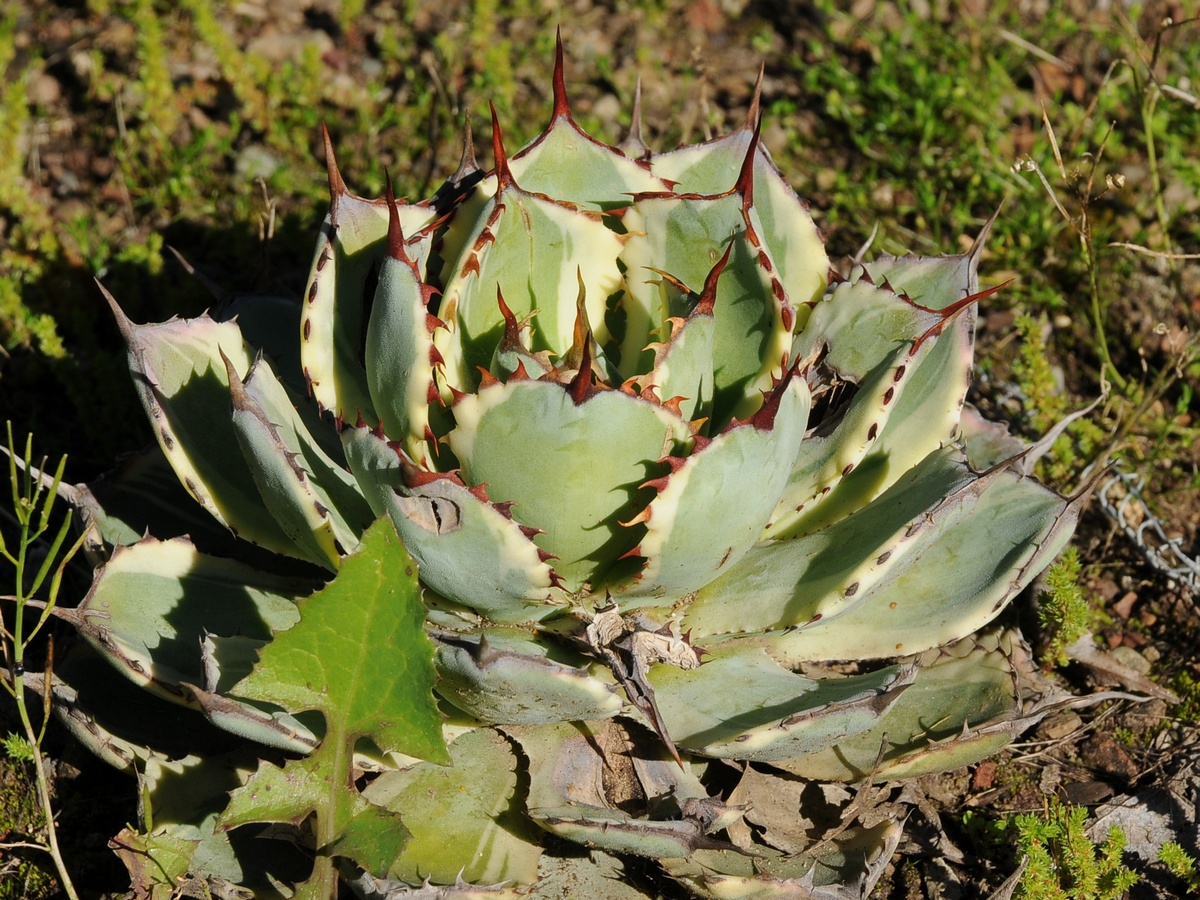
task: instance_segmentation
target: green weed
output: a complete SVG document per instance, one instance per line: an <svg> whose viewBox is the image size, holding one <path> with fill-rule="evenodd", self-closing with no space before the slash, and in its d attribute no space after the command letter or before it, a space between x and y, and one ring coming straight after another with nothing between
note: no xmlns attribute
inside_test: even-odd
<svg viewBox="0 0 1200 900"><path fill-rule="evenodd" d="M1172 842L1167 842L1160 849L1159 860L1173 875L1184 883L1188 895L1200 895L1200 870L1195 859L1183 850L1179 844Z"/></svg>
<svg viewBox="0 0 1200 900"><path fill-rule="evenodd" d="M1059 560L1050 567L1045 578L1045 589L1039 597L1038 608L1040 624L1046 641L1043 658L1047 667L1066 666L1070 661L1065 649L1087 632L1091 623L1091 608L1080 585L1081 565L1077 549L1073 546L1066 549Z"/></svg>
<svg viewBox="0 0 1200 900"><path fill-rule="evenodd" d="M1014 894L1016 900L1117 900L1138 881L1138 875L1121 864L1126 837L1118 826L1112 826L1103 841L1097 846L1087 835L1085 825L1087 818L1087 808L1066 806L1053 799L1043 815L1025 814L1014 817L1012 823L1018 852L1028 858L1028 865Z"/></svg>

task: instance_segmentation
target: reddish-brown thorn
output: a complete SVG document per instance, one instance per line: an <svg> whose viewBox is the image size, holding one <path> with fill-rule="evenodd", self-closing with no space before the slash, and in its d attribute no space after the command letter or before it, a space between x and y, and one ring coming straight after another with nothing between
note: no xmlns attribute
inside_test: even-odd
<svg viewBox="0 0 1200 900"><path fill-rule="evenodd" d="M357 414L356 418L355 427L358 429L362 429L367 427L366 422L361 410L357 410Z"/></svg>
<svg viewBox="0 0 1200 900"><path fill-rule="evenodd" d="M705 283L692 314L699 315L713 315L717 294L717 284L720 277L728 263L733 247L733 241L731 240L721 258L712 268L706 277Z"/></svg>
<svg viewBox="0 0 1200 900"><path fill-rule="evenodd" d="M752 136L737 180L733 189L741 194L743 211L748 211L753 204L753 191L754 165L759 142L761 125L761 115L755 123Z"/></svg>
<svg viewBox="0 0 1200 900"><path fill-rule="evenodd" d="M765 397L763 406L746 421L760 431L768 431L773 429L774 421L784 394L788 388L792 379L798 374L799 359L786 369L786 373Z"/></svg>
<svg viewBox="0 0 1200 900"><path fill-rule="evenodd" d="M678 472L687 462L690 457L684 457L669 455L660 459L659 462L665 464L670 468L672 473Z"/></svg>
<svg viewBox="0 0 1200 900"><path fill-rule="evenodd" d="M380 439L384 439L385 435L383 423L381 418L377 423L373 431L374 436Z"/></svg>
<svg viewBox="0 0 1200 900"><path fill-rule="evenodd" d="M639 485L639 489L652 489L657 493L661 493L666 487L669 482L669 476L662 476L646 481ZM628 522L622 522L623 525L629 525L637 523L647 521L649 517L648 507Z"/></svg>
<svg viewBox="0 0 1200 900"><path fill-rule="evenodd" d="M747 130L756 130L757 126L761 119L760 108L761 99L765 69L765 62L760 62L760 66L756 80L750 105L747 114L744 127Z"/></svg>
<svg viewBox="0 0 1200 900"><path fill-rule="evenodd" d="M1010 284L1013 279L1009 280L986 290L966 296L939 310L930 309L923 307L918 307L925 311L934 313L940 316L941 320L914 341L913 352L914 354L928 338L939 336L948 322L963 310L970 307L981 299L991 296ZM920 306L914 302L913 306Z"/></svg>
<svg viewBox="0 0 1200 900"><path fill-rule="evenodd" d="M339 198L348 192L338 167L330 135L327 126L322 122L322 133L331 202L330 217L330 224L332 228L337 228Z"/></svg>
<svg viewBox="0 0 1200 900"><path fill-rule="evenodd" d="M515 315L505 302L499 285L497 285L497 303L505 324L503 340L501 346L509 350L522 349L520 338L520 327Z"/></svg>
<svg viewBox="0 0 1200 900"><path fill-rule="evenodd" d="M592 381L592 336L590 328L588 328L583 343L582 352L578 372L568 385L568 392L576 406L580 405L588 399L594 392Z"/></svg>
<svg viewBox="0 0 1200 900"><path fill-rule="evenodd" d="M497 179L497 194L514 185L515 182L510 169L507 155L503 145L501 130L496 109L493 104L489 103L492 120L492 134L493 150L495 161L495 172Z"/></svg>
<svg viewBox="0 0 1200 900"><path fill-rule="evenodd" d="M479 388L481 389L500 384L499 380L484 366L478 366L476 367L480 374Z"/></svg>
<svg viewBox="0 0 1200 900"><path fill-rule="evenodd" d="M553 99L553 121L563 117L570 121L571 115L565 85L565 70L563 44L561 34L561 29L556 29L555 61L552 81Z"/></svg>
<svg viewBox="0 0 1200 900"><path fill-rule="evenodd" d="M387 242L387 254L390 258L400 261L407 261L408 257L404 249L404 239L397 205L389 172L385 169L386 188L385 193L389 215L389 220Z"/></svg>
<svg viewBox="0 0 1200 900"><path fill-rule="evenodd" d="M622 560L632 558L642 557L643 555L641 548L639 544L620 556L617 560ZM624 524L633 524L631 523L621 523Z"/></svg>

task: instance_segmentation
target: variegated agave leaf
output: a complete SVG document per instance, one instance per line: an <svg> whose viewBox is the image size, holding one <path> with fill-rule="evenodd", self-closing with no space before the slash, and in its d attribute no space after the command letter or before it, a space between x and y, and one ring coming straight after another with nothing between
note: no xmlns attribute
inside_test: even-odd
<svg viewBox="0 0 1200 900"><path fill-rule="evenodd" d="M94 550L105 561L84 604L68 615L91 646L131 682L275 753L312 754L323 725L281 694L237 697L237 684L304 606L300 598L341 569L374 519L387 518L418 567L450 752L449 767L356 746L360 765L388 768L354 802L409 830L376 872L344 844L342 870L364 897L548 896L575 879L599 896L624 869L660 873L701 897L845 897L867 892L900 838L897 825L849 828L834 842L764 824L775 820L728 799L751 766L758 796L802 797L796 784L912 775L965 764L997 750L1022 726L1009 637L977 636L1048 563L1069 538L1083 500L1063 498L1032 479L1027 466L959 427L970 373L982 238L963 256L880 258L835 277L810 214L759 141L758 96L744 126L716 140L656 155L643 145L638 124L622 151L587 136L572 119L559 47L550 124L529 146L511 154L493 111L491 170L478 167L470 141L459 168L429 201L360 198L347 189L325 136L331 199L300 304L268 299L188 320L135 326L113 304L161 453L114 482L67 491L97 526ZM181 489L195 501L180 525L169 514ZM172 496L153 487L168 464L178 482Z"/></svg>

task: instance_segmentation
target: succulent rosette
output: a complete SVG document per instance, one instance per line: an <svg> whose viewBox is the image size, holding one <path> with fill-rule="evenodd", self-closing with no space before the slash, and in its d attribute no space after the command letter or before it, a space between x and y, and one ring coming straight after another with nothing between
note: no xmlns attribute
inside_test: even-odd
<svg viewBox="0 0 1200 900"><path fill-rule="evenodd" d="M578 128L568 104L559 49L551 124L526 147L509 155L493 111L493 169L481 171L471 151L432 199L414 204L348 192L327 144L331 201L303 299L242 298L200 318L134 326L117 310L138 388L177 481L222 527L175 515L176 528L146 539L116 511L130 491L165 508L149 471L77 494L113 551L76 619L82 634L129 678L220 726L284 751L309 752L319 736L297 708L256 706L227 692L253 666L254 652L295 621L295 599L340 569L375 519L386 517L417 566L453 768L376 753L387 767L362 796L401 815L413 838L385 870L359 873L365 896L394 896L429 877L451 896L475 896L467 882L512 882L550 892L568 876L608 885L627 859L646 856L699 896L853 896L872 882L899 836L897 825L856 826L825 845L768 819L761 800L823 781L893 778L959 766L995 751L1029 719L1014 686L1012 634L982 630L1062 548L1079 507L1031 479L1021 459L968 458L959 424L970 376L980 241L965 256L882 258L833 274L816 225L759 140L757 99L743 128L715 140L656 155L642 144L639 125L619 148L601 143ZM472 802L421 803L447 770L478 784ZM591 858L547 851L549 834L592 848Z"/></svg>

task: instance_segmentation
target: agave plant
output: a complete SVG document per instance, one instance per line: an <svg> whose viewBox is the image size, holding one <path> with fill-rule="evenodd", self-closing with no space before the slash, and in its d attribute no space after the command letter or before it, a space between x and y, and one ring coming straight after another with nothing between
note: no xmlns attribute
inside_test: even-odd
<svg viewBox="0 0 1200 900"><path fill-rule="evenodd" d="M72 494L94 521L103 566L72 620L93 650L58 687L75 730L116 763L143 769L153 819L120 840L135 881L147 894L186 875L212 885L295 883L298 896L328 896L338 872L364 896L654 896L665 876L700 897L859 896L875 881L900 836L894 822L821 822L837 804L822 783L889 779L962 766L997 750L1031 719L1014 686L1019 640L989 625L1068 540L1079 507L1029 478L1027 458L966 453L960 419L970 375L980 240L965 256L882 258L834 274L811 217L759 141L757 98L744 127L720 139L656 155L633 133L615 148L581 131L569 109L559 46L550 124L529 146L509 155L493 110L492 170L477 167L469 140L460 167L429 201L366 200L347 191L326 136L331 201L303 299L243 297L199 318L135 326L113 304L162 453L129 464L121 477ZM160 699L170 735L201 726L181 749L127 730L87 689L104 678L99 656ZM244 824L284 822L305 851L274 869L245 846ZM181 502L160 477L163 458L193 501Z"/></svg>

